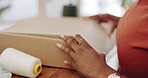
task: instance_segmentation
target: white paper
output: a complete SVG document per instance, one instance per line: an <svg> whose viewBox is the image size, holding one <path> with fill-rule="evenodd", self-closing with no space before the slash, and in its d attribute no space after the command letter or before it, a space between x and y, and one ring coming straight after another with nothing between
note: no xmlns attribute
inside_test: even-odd
<svg viewBox="0 0 148 78"><path fill-rule="evenodd" d="M94 48L97 52L102 52L104 45L108 36L106 32L103 28L103 27L100 26L100 25L93 22L85 29L85 30L82 34L81 32L81 36Z"/></svg>

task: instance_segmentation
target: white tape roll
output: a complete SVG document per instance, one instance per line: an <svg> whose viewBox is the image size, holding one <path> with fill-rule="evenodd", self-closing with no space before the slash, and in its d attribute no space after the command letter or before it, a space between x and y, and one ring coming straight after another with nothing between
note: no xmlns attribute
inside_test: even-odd
<svg viewBox="0 0 148 78"><path fill-rule="evenodd" d="M36 77L41 71L42 70L41 63L40 59L37 58L22 52L12 48L7 48L6 51L5 49L1 55L0 59L0 63L3 68L4 69L18 75L29 77Z"/></svg>

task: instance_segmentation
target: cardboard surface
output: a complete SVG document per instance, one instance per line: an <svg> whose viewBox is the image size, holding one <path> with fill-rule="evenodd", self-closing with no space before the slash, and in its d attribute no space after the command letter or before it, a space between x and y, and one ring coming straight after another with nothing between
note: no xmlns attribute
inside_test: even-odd
<svg viewBox="0 0 148 78"><path fill-rule="evenodd" d="M68 17L62 18L44 18L40 17L38 18L34 18L22 21L7 29L3 30L4 32L8 32L23 33L28 33L43 34L47 34L62 35L60 34L69 35L75 35L77 33L82 33L86 28L92 21L89 21L78 18L72 18Z"/></svg>
<svg viewBox="0 0 148 78"><path fill-rule="evenodd" d="M19 50L32 55L36 57L40 58L43 64L44 65L58 67L67 68L71 68L63 63L64 60L71 60L68 55L67 55L60 50L56 47L56 43L61 43L64 45L68 46L60 37L60 35L74 35L78 33L82 33L82 34L89 43L93 46L93 45L95 46L94 48L98 47L97 48L97 50L101 51L102 47L104 46L107 35L105 31L100 27L95 24L94 25L92 21L87 21L82 19L76 18L60 18L56 19L48 18L34 18L26 20L25 20L11 27L0 32L0 53L5 49L9 47L11 47ZM97 26L93 28L92 28L91 25ZM92 39L94 41L95 39L96 43L92 42ZM92 36L87 36L87 35L91 35ZM93 31L93 33L89 33L92 32ZM95 44L98 43L97 45ZM91 29L92 31L90 31ZM83 33L81 32L85 32ZM92 44L90 43L94 43ZM98 32L95 32L96 31Z"/></svg>

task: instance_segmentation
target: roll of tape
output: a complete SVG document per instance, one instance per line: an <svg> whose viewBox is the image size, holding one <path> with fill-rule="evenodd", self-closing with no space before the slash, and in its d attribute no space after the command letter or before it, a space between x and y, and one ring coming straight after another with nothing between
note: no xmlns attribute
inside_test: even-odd
<svg viewBox="0 0 148 78"><path fill-rule="evenodd" d="M0 63L3 68L4 69L13 73L19 75L27 77L34 77L39 76L37 75L41 72L42 68L40 59L32 56L25 53L12 48L7 48L6 51L5 49L1 55L0 59Z"/></svg>

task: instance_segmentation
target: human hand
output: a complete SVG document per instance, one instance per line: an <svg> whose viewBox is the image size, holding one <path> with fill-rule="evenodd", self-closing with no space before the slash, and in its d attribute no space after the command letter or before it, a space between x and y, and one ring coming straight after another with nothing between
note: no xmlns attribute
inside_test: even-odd
<svg viewBox="0 0 148 78"><path fill-rule="evenodd" d="M72 61L68 60L69 61L64 61L66 64L72 67L82 75L87 78L107 78L108 75L116 71L112 70L110 67L109 68L105 62L105 54L102 52L97 53L83 38L79 35L74 36L76 37L68 36L64 36L64 38L62 39L66 40L64 41L72 47L70 48L69 48L61 44L57 44L57 46L72 58Z"/></svg>
<svg viewBox="0 0 148 78"><path fill-rule="evenodd" d="M113 33L113 32L117 27L118 22L120 18L121 17L117 17L109 14L100 14L102 15L98 15L87 17L85 18L90 19L97 21L99 23L109 23L111 26L111 31L110 29L109 34Z"/></svg>

